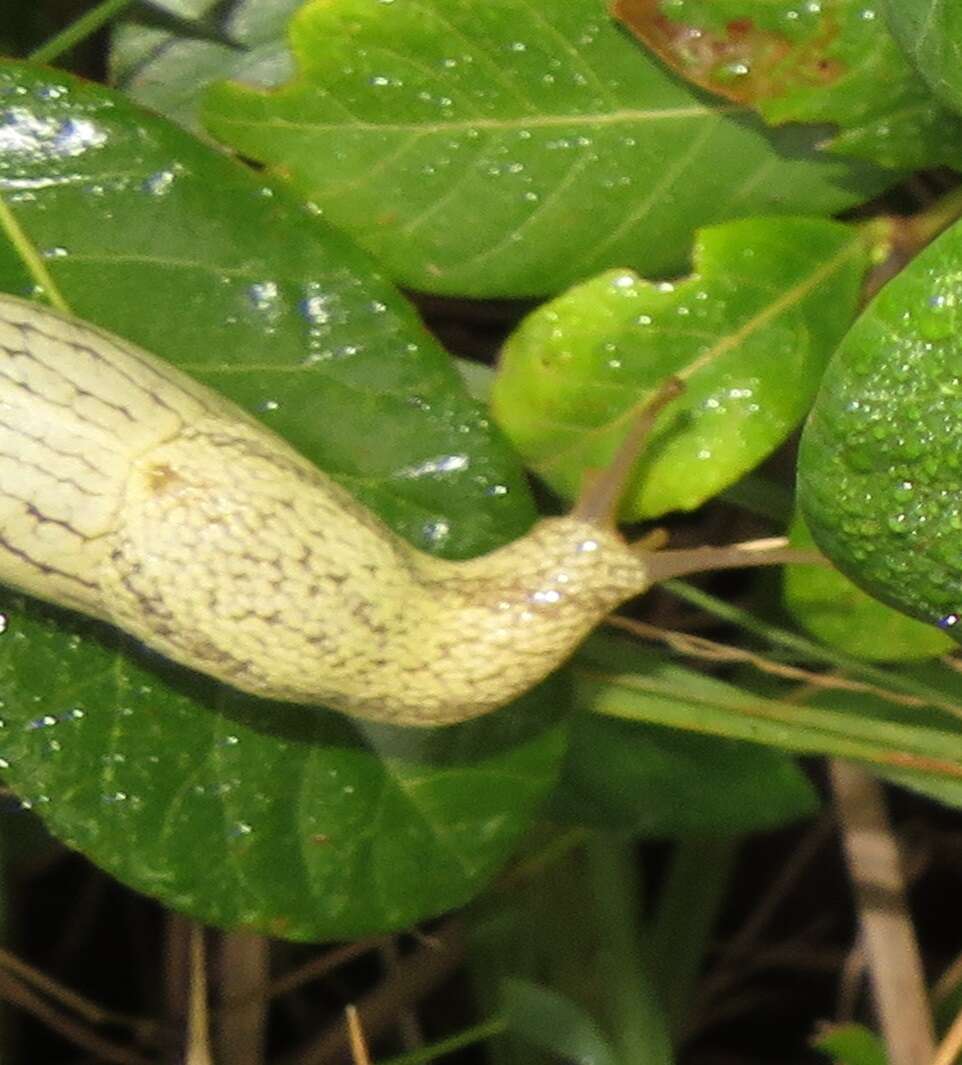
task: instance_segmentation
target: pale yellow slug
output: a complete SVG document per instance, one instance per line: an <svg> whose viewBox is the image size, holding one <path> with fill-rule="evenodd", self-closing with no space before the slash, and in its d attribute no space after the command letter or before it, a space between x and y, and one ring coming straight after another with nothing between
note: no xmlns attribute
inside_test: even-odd
<svg viewBox="0 0 962 1065"><path fill-rule="evenodd" d="M611 483L593 490L569 517L544 519L518 541L474 560L455 562L434 558L410 546L290 446L236 406L156 357L98 328L12 296L0 295L0 582L115 625L177 662L259 697L325 705L359 717L408 725L436 725L466 720L504 705L555 669L611 609L671 572L747 562L745 557L725 561L723 548L692 565L693 552L650 552L626 545L607 518L619 488Z"/></svg>

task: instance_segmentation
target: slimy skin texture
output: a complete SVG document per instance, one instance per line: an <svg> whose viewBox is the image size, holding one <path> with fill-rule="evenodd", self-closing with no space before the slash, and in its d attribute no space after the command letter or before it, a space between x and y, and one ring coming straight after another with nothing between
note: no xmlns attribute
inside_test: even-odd
<svg viewBox="0 0 962 1065"><path fill-rule="evenodd" d="M434 558L410 546L292 448L237 407L164 362L97 328L11 296L0 295L0 581L39 598L112 623L178 663L264 698L330 706L358 717L404 725L438 725L464 721L506 704L555 669L610 610L652 584L645 553L630 548L613 530L575 515L543 520L521 539L482 557L460 563Z"/></svg>

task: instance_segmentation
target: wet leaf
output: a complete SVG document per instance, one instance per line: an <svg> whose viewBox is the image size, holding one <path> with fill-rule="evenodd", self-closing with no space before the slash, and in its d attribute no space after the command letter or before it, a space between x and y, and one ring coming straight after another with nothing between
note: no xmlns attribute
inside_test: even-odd
<svg viewBox="0 0 962 1065"><path fill-rule="evenodd" d="M837 223L815 219L758 219L728 223L699 232L692 275L676 283L650 283L625 270L607 273L573 289L533 312L506 342L492 396L494 415L533 469L567 499L575 498L585 471L606 467L641 405L670 374L683 380L686 392L660 415L622 506L624 518L652 518L676 509L692 509L737 480L781 443L807 412L829 355L854 316L867 255L866 233Z"/></svg>
<svg viewBox="0 0 962 1065"><path fill-rule="evenodd" d="M616 0L615 15L673 68L695 84L731 100L754 106L768 123L810 122L829 123L839 128L830 145L836 150L897 168L915 168L940 164L962 166L962 121L940 103L898 49L877 6L862 0L824 0L815 4L761 0Z"/></svg>
<svg viewBox="0 0 962 1065"><path fill-rule="evenodd" d="M846 653L872 661L910 661L934 657L947 653L953 648L953 641L938 629L915 620L869 596L838 571L830 567L793 565L784 569L784 599L786 607L803 628L829 646ZM792 544L800 548L815 544L803 520L797 516L789 533Z"/></svg>
<svg viewBox="0 0 962 1065"><path fill-rule="evenodd" d="M962 7L955 3L942 0L882 0L890 27L896 39L919 73L926 81L934 93L956 112L962 111Z"/></svg>
<svg viewBox="0 0 962 1065"><path fill-rule="evenodd" d="M962 304L962 228L957 224L922 252L877 295L842 341L832 360L803 435L799 461L799 496L803 513L818 546L846 574L870 594L922 620L952 628L962 609L962 380L959 375L960 331Z"/></svg>
<svg viewBox="0 0 962 1065"><path fill-rule="evenodd" d="M695 226L756 213L834 213L884 184L884 177L817 151L825 129L766 130L747 111L713 102L679 82L618 29L599 0L491 0L480 7L471 0L332 0L303 6L290 25L298 77L270 93L227 83L210 88L204 120L214 135L288 179L330 219L376 255L398 281L425 291L479 296L544 294L615 265L660 275L684 268Z"/></svg>
<svg viewBox="0 0 962 1065"><path fill-rule="evenodd" d="M3 593L6 632L0 642L0 764L5 778L58 836L127 883L207 922L248 926L296 939L328 939L403 925L461 903L477 891L510 852L555 778L565 742L556 712L565 705L565 691L535 692L523 706L457 729L419 731L366 726L320 709L277 705L239 695L157 657L113 629ZM0 64L0 289L28 296L37 284L57 289L77 313L143 345L205 380L286 436L414 541L451 555L475 554L519 533L533 516L519 470L410 308L365 256L286 194L158 117L140 111L121 95L42 68Z"/></svg>

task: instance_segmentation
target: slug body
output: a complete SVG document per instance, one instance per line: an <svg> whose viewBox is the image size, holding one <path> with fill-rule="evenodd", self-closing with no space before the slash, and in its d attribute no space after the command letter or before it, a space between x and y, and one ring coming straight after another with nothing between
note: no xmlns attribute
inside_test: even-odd
<svg viewBox="0 0 962 1065"><path fill-rule="evenodd" d="M358 717L409 725L438 725L466 720L505 704L553 670L613 607L647 589L652 582L644 554L630 548L613 530L576 516L542 520L522 539L482 557L458 563L430 557L406 543L292 448L237 407L164 362L99 329L14 297L0 295L0 582L116 625L175 661L262 698L331 706Z"/></svg>

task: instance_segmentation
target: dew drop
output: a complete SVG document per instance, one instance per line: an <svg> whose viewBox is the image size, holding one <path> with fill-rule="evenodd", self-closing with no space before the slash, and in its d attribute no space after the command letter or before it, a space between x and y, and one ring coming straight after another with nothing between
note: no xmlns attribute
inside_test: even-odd
<svg viewBox="0 0 962 1065"><path fill-rule="evenodd" d="M447 540L450 534L450 523L443 519L437 519L423 523L422 528L422 535L425 542L434 546L438 546Z"/></svg>
<svg viewBox="0 0 962 1065"><path fill-rule="evenodd" d="M54 715L46 714L39 718L35 719L27 724L26 729L31 730L46 728L56 725L58 720Z"/></svg>
<svg viewBox="0 0 962 1065"><path fill-rule="evenodd" d="M156 172L144 179L142 188L149 194L156 197L161 197L167 194L173 185L175 178L175 173L173 169L165 169Z"/></svg>
<svg viewBox="0 0 962 1065"><path fill-rule="evenodd" d="M531 596L531 600L536 603L541 604L554 604L560 601L561 597L561 593L555 589L544 589L534 592Z"/></svg>

